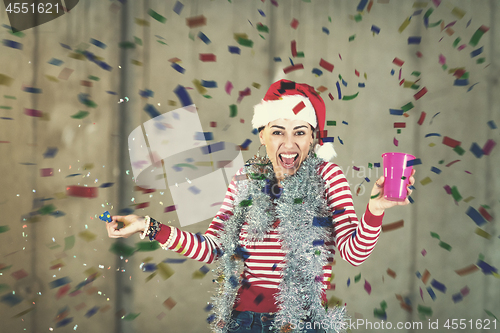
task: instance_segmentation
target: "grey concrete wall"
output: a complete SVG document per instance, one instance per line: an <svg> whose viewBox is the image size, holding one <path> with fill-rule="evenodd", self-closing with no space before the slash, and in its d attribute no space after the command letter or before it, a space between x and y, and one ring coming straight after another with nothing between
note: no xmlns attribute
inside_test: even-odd
<svg viewBox="0 0 500 333"><path fill-rule="evenodd" d="M83 1L62 17L14 36L3 26L0 38L22 43L22 50L0 45L0 74L4 75L0 91L0 212L0 332L80 331L85 332L209 332L205 308L213 290L211 272L201 278L192 277L204 264L189 260L181 264L168 264L175 272L168 280L140 269L141 262L157 263L182 256L162 250L134 253L130 258L121 258L110 250L116 241L109 239L99 215L106 209L113 213L149 201L149 207L134 210L137 215L149 215L179 227L176 212L163 213L166 206L174 204L168 189L145 194L135 190L128 158L127 138L130 131L151 118L143 109L149 102L163 114L181 106L173 90L179 85L195 88L192 80L216 80L218 87L209 89L205 98L195 89L187 90L199 112L202 130L213 133L215 140L241 144L247 139L253 140L243 155L245 160L255 154L259 145L251 127L252 107L262 98L268 85L281 77L328 88L323 94L327 107L327 120L336 120L336 126L328 126L329 136L334 136L338 156L334 161L344 169L354 196L355 207L359 218L366 206L373 181L383 174L379 168L368 169L369 163L382 163L381 154L388 151L409 152L420 158L412 205L387 210L383 224L404 220L404 228L383 232L371 257L358 268L336 258L334 288L326 294L343 300L353 318L381 324L373 311L385 300L387 319L394 327L399 323L423 322L423 329L400 329L404 332L429 331L428 323L438 320L440 332L447 319L464 319L468 331L480 331L475 325L500 316L498 274L484 274L481 269L462 277L454 271L483 261L494 267L500 267L498 222L499 208L499 147L479 159L469 150L474 142L483 147L488 140L499 141L499 130L488 125L489 120L500 126L498 85L500 50L500 8L497 1L440 1L386 1L374 0L369 13L366 7L356 21L358 1L278 1L278 7L267 1L182 1L184 7L178 16L173 10L176 1ZM96 198L81 198L66 195L68 186L98 187L111 181L112 187L99 188ZM494 218L478 227L466 213L470 207L479 210L482 206ZM109 72L88 59L78 59L78 51L89 50L112 67ZM455 86L452 68L464 68L469 74L467 86ZM186 18L204 14L207 25L189 29ZM442 142L445 136L458 140L465 152L461 155ZM468 42L481 25L490 28L475 47ZM340 74L348 86L340 85L343 96L359 93L353 100L339 100L336 87ZM233 34L244 33L253 41L253 48L238 45ZM182 228L192 232L204 232L210 223L209 219ZM440 21L454 31L424 25L424 14L432 7L429 24ZM398 109L410 102L415 106L403 116L390 115L389 109ZM282 69L290 65L290 58L305 68L285 75ZM291 58L290 41L297 41L297 50L304 52L304 58ZM456 202L445 190L445 185L455 186L462 198ZM200 62L199 53L215 53L217 62ZM183 75L172 68L169 59L177 57L185 71ZM150 8L167 19L164 24L147 15ZM53 289L50 283L66 276L70 283ZM332 73L319 66L320 58L335 65ZM417 90L400 85L400 78L421 85ZM96 106L83 105L78 94L87 94ZM397 294L411 302L411 312L402 308ZM432 308L432 316L420 317L419 306ZM155 92L153 97L145 100L138 93L147 88ZM250 87L251 94L238 103L238 92ZM431 286L433 278L447 287L444 293ZM408 45L409 36L422 36L420 45ZM438 233L441 241L450 245L452 250L445 250L430 232ZM43 117L26 116L25 109L40 110ZM416 276L427 270L431 274L426 284ZM354 331L376 332L376 327L358 326ZM238 116L230 118L229 105L237 104ZM413 95L425 86L428 92L417 101ZM212 40L208 45L196 37L200 31ZM229 54L227 46L239 46L242 54ZM80 283L96 272L98 278L82 287ZM70 118L81 110L90 112L84 119ZM25 86L42 89L38 95L23 91ZM2 6L0 21L9 26L8 16ZM223 88L228 80L235 86L230 95ZM50 147L59 149L54 157L44 156ZM104 49L89 43L93 38L107 45ZM393 122L407 123L399 135ZM259 22L269 27L269 33L256 30ZM43 178L41 169L53 168L53 174ZM446 57L447 70L439 64L439 54ZM463 291L463 300L454 303L452 296ZM65 62L58 66L47 63L54 57ZM403 32L397 31L409 16L411 21ZM140 241L138 236L123 242L131 246ZM470 53L482 46L484 52L473 58ZM490 235L489 240L477 234L477 227ZM134 48L119 47L123 41L133 42ZM428 114L421 126L417 123L423 111ZM431 299L426 287L434 289L436 300ZM396 57L404 61L402 67L392 63ZM319 67L324 73L318 77L311 71ZM299 23L295 30L289 25L295 17ZM58 78L66 67L72 75ZM364 290L365 280L371 285L371 294ZM175 301L175 307L164 306L167 299ZM440 175L430 170L432 166L441 169ZM82 84L82 80L93 82L91 88ZM452 44L459 36L462 40L455 48ZM424 185L420 182L428 176L432 181ZM373 34L372 24L381 30ZM397 274L389 277L388 268ZM117 103L127 96L129 102Z"/></svg>

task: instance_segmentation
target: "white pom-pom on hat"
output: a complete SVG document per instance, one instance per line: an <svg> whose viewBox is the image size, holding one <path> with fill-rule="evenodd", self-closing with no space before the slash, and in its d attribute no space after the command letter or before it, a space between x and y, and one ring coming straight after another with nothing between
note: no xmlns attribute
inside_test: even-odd
<svg viewBox="0 0 500 333"><path fill-rule="evenodd" d="M332 159L337 156L337 154L332 143L330 142L324 142L323 145L316 144L314 149L317 156L318 157L328 162Z"/></svg>

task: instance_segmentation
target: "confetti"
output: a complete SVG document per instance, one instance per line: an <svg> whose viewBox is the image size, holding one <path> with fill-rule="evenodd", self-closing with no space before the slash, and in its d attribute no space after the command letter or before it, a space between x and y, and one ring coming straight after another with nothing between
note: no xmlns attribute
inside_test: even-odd
<svg viewBox="0 0 500 333"><path fill-rule="evenodd" d="M135 251L135 248L131 246L124 244L120 242L116 242L111 245L109 251L119 256L128 257L133 255Z"/></svg>
<svg viewBox="0 0 500 333"><path fill-rule="evenodd" d="M456 186L452 186L451 190L451 194L455 201L459 202L462 198L462 197L459 192L457 187Z"/></svg>
<svg viewBox="0 0 500 333"><path fill-rule="evenodd" d="M431 276L429 271L426 269L422 277L421 278L422 282L425 284L427 284L427 282L430 276Z"/></svg>
<svg viewBox="0 0 500 333"><path fill-rule="evenodd" d="M356 94L352 95L346 95L342 96L342 100L351 100L357 97L359 93L358 91Z"/></svg>
<svg viewBox="0 0 500 333"><path fill-rule="evenodd" d="M65 237L64 242L65 242L65 246L63 251L69 250L73 248L75 243L75 236L73 235L71 236Z"/></svg>
<svg viewBox="0 0 500 333"><path fill-rule="evenodd" d="M191 17L190 18L186 18L186 23L188 27L193 28L203 26L207 24L207 20L205 16L201 15L197 16Z"/></svg>
<svg viewBox="0 0 500 333"><path fill-rule="evenodd" d="M432 287L433 287L443 293L447 292L446 291L446 286L443 284L434 279L431 282Z"/></svg>
<svg viewBox="0 0 500 333"><path fill-rule="evenodd" d="M179 1L178 0L174 6L173 10L176 14L180 15L184 7L184 5Z"/></svg>
<svg viewBox="0 0 500 333"><path fill-rule="evenodd" d="M314 217L313 220L313 226L322 227L328 227L332 225L332 218L330 217Z"/></svg>
<svg viewBox="0 0 500 333"><path fill-rule="evenodd" d="M147 252L154 251L160 248L161 247L159 242L156 242L147 241L143 242L140 242L136 243L136 247L135 251L140 252Z"/></svg>
<svg viewBox="0 0 500 333"><path fill-rule="evenodd" d="M475 230L475 234L476 234L486 239L490 239L491 237L491 235L485 231L479 228L476 228Z"/></svg>
<svg viewBox="0 0 500 333"><path fill-rule="evenodd" d="M0 302L2 302L12 307L22 302L23 300L22 298L17 295L10 293L8 293L0 298Z"/></svg>
<svg viewBox="0 0 500 333"><path fill-rule="evenodd" d="M322 58L321 59L319 65L321 67L330 72L332 72L334 68L334 65L328 62ZM340 97L339 98L340 100Z"/></svg>
<svg viewBox="0 0 500 333"><path fill-rule="evenodd" d="M209 45L211 42L209 38L202 32L200 31L198 34L198 38L199 38L207 45Z"/></svg>
<svg viewBox="0 0 500 333"><path fill-rule="evenodd" d="M126 320L131 321L138 317L141 314L139 313L129 313L122 317L123 320Z"/></svg>
<svg viewBox="0 0 500 333"><path fill-rule="evenodd" d="M431 171L437 174L440 174L441 172L441 170L435 167L431 167Z"/></svg>
<svg viewBox="0 0 500 333"><path fill-rule="evenodd" d="M180 264L185 262L187 259L182 258L180 259L170 259L170 258L165 260L162 262L169 263Z"/></svg>
<svg viewBox="0 0 500 333"><path fill-rule="evenodd" d="M24 278L29 275L28 274L24 269L21 269L12 273L10 274L17 280L19 280Z"/></svg>
<svg viewBox="0 0 500 333"><path fill-rule="evenodd" d="M479 209L480 214L488 221L491 222L493 221L493 217L489 214L483 206L482 205Z"/></svg>
<svg viewBox="0 0 500 333"><path fill-rule="evenodd" d="M393 59L393 63L398 66L401 67L404 63L404 61L396 57Z"/></svg>
<svg viewBox="0 0 500 333"><path fill-rule="evenodd" d="M141 90L139 91L139 95L144 98L153 97L154 97L154 92L148 89L144 89L146 90Z"/></svg>
<svg viewBox="0 0 500 333"><path fill-rule="evenodd" d="M304 103L304 102L301 101L300 103L295 106L292 110L293 111L295 115L300 112L300 111L306 107Z"/></svg>
<svg viewBox="0 0 500 333"><path fill-rule="evenodd" d="M491 130L492 129L497 129L497 127L494 121L492 120L488 121L487 123Z"/></svg>
<svg viewBox="0 0 500 333"><path fill-rule="evenodd" d="M427 92L427 88L425 87L424 86L421 90L414 95L415 100L417 100L424 96Z"/></svg>
<svg viewBox="0 0 500 333"><path fill-rule="evenodd" d="M488 156L496 145L496 142L494 140L490 139L485 143L485 144L483 148L482 149L483 154Z"/></svg>
<svg viewBox="0 0 500 333"><path fill-rule="evenodd" d="M239 54L241 53L241 49L239 47L235 46L228 46L228 49L231 54Z"/></svg>
<svg viewBox="0 0 500 333"><path fill-rule="evenodd" d="M78 236L87 242L90 242L96 239L97 235L87 230L86 230L79 233Z"/></svg>
<svg viewBox="0 0 500 333"><path fill-rule="evenodd" d="M89 114L89 112L87 111L80 111L75 114L74 114L69 117L76 119L82 119L88 116Z"/></svg>
<svg viewBox="0 0 500 333"><path fill-rule="evenodd" d="M6 75L2 74L0 74L0 85L2 85L10 87L14 79Z"/></svg>
<svg viewBox="0 0 500 333"><path fill-rule="evenodd" d="M474 47L476 46L483 35L485 33L489 30L489 28L483 25L480 27L479 27L471 38L469 42L469 46L470 44L473 48Z"/></svg>
<svg viewBox="0 0 500 333"><path fill-rule="evenodd" d="M90 41L90 43L100 48L104 49L106 48L106 44L105 44L98 40L91 38Z"/></svg>
<svg viewBox="0 0 500 333"><path fill-rule="evenodd" d="M153 10L151 9L148 10L148 15L149 15L154 19L161 23L165 23L167 19Z"/></svg>
<svg viewBox="0 0 500 333"><path fill-rule="evenodd" d="M369 282L365 280L364 288L367 293L370 294L371 294L371 288L372 290L370 283L367 283Z"/></svg>
<svg viewBox="0 0 500 333"><path fill-rule="evenodd" d="M65 62L59 59L53 58L47 62L52 65L59 66Z"/></svg>
<svg viewBox="0 0 500 333"><path fill-rule="evenodd" d="M24 114L28 116L37 117L43 117L43 113L42 112L38 110L30 109L25 108L24 110Z"/></svg>
<svg viewBox="0 0 500 333"><path fill-rule="evenodd" d="M253 46L253 41L249 39L240 37L237 40L238 44L242 45L243 46L252 48Z"/></svg>
<svg viewBox="0 0 500 333"><path fill-rule="evenodd" d="M498 272L496 268L490 265L482 260L478 260L478 261L476 264L481 270L484 274L488 275L494 273L496 273L497 275Z"/></svg>
<svg viewBox="0 0 500 333"><path fill-rule="evenodd" d="M248 147L252 141L250 139L246 139L240 146L241 149L244 150L248 149Z"/></svg>
<svg viewBox="0 0 500 333"><path fill-rule="evenodd" d="M192 100L184 86L178 85L174 91L178 98L181 102L182 106L185 107L193 104Z"/></svg>
<svg viewBox="0 0 500 333"><path fill-rule="evenodd" d="M71 279L68 277L64 277L60 278L50 282L49 285L50 289L54 289L68 284L71 283Z"/></svg>
<svg viewBox="0 0 500 333"><path fill-rule="evenodd" d="M158 272L163 279L164 280L165 280L172 276L175 272L170 266L163 262L157 265L158 271Z"/></svg>
<svg viewBox="0 0 500 333"><path fill-rule="evenodd" d="M135 206L135 209L142 209L148 207L149 207L149 202L146 202L138 204Z"/></svg>
<svg viewBox="0 0 500 333"><path fill-rule="evenodd" d="M200 193L202 191L195 186L191 186L187 189L191 192L196 195Z"/></svg>
<svg viewBox="0 0 500 333"><path fill-rule="evenodd" d="M305 68L304 67L303 64L296 64L292 66L289 66L283 69L283 72L286 74L291 73L289 72L295 71L301 69Z"/></svg>
<svg viewBox="0 0 500 333"><path fill-rule="evenodd" d="M40 176L43 177L48 177L53 176L53 169L51 168L42 168L44 169L40 169Z"/></svg>
<svg viewBox="0 0 500 333"><path fill-rule="evenodd" d="M440 241L438 245L444 249L448 251L451 251L452 247L448 244L441 241Z"/></svg>
<svg viewBox="0 0 500 333"><path fill-rule="evenodd" d="M175 69L178 72L182 74L186 73L185 72L185 69L181 66L176 63L172 63L171 67Z"/></svg>
<svg viewBox="0 0 500 333"><path fill-rule="evenodd" d="M66 187L66 193L68 196L79 197L94 198L98 196L98 188L96 187L90 187L74 185L72 185Z"/></svg>
<svg viewBox="0 0 500 333"><path fill-rule="evenodd" d="M477 226L481 226L485 224L487 222L485 218L474 208L471 206L469 206L466 212L466 216L467 215L475 222Z"/></svg>
<svg viewBox="0 0 500 333"><path fill-rule="evenodd" d="M212 53L203 54L201 53L200 52L199 57L200 61L205 62L216 62L216 55Z"/></svg>
<svg viewBox="0 0 500 333"><path fill-rule="evenodd" d="M360 0L359 4L358 5L356 10L359 12L362 12L365 8L368 3L368 0Z"/></svg>
<svg viewBox="0 0 500 333"><path fill-rule="evenodd" d="M3 45L12 48L22 50L23 48L23 44L10 40L6 39L3 40Z"/></svg>
<svg viewBox="0 0 500 333"><path fill-rule="evenodd" d="M453 139L449 137L445 136L444 138L443 136L443 144L444 144L452 148L454 148L460 145L461 143L462 142Z"/></svg>
<svg viewBox="0 0 500 333"><path fill-rule="evenodd" d="M261 32L269 33L269 27L265 25L261 24L263 23L258 23L257 25L257 29L260 33ZM262 35L261 36L262 38Z"/></svg>
<svg viewBox="0 0 500 333"><path fill-rule="evenodd" d="M393 270L392 271L389 267L386 272L387 272L388 275L395 279L396 278L396 274Z"/></svg>
<svg viewBox="0 0 500 333"><path fill-rule="evenodd" d="M470 148L470 151L474 154L476 158L481 158L483 156L483 152L481 148L477 143L473 142Z"/></svg>
<svg viewBox="0 0 500 333"><path fill-rule="evenodd" d="M458 275L462 276L470 274L479 270L478 266L474 265L476 264L472 264L468 266L458 270L455 270L455 271Z"/></svg>
<svg viewBox="0 0 500 333"><path fill-rule="evenodd" d="M417 44L417 45L421 43L421 37L419 36L410 36L412 37L408 37L408 43L409 45L413 44Z"/></svg>
<svg viewBox="0 0 500 333"><path fill-rule="evenodd" d="M170 310L177 304L170 296L168 299L163 302L163 305L169 309Z"/></svg>
<svg viewBox="0 0 500 333"><path fill-rule="evenodd" d="M382 232L386 232L398 229L403 227L404 225L404 220L399 220L399 221L383 225L382 226Z"/></svg>

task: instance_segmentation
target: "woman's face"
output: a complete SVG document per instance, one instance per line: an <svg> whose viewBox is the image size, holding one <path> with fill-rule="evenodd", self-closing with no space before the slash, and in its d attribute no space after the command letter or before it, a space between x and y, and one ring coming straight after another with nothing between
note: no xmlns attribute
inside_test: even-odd
<svg viewBox="0 0 500 333"><path fill-rule="evenodd" d="M303 160L307 157L310 147L313 142L312 131L310 124L304 121L300 120L278 119L267 124L263 130L259 132L260 142L266 146L267 153L272 163L277 179L282 180L285 175L293 175L299 168Z"/></svg>

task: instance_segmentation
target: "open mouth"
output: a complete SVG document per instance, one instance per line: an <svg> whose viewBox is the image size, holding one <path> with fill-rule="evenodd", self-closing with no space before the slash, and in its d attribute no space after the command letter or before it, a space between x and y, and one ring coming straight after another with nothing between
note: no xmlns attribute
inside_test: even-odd
<svg viewBox="0 0 500 333"><path fill-rule="evenodd" d="M279 154L278 156L281 162L281 164L284 168L289 169L294 167L295 163L298 158L299 154L298 153L295 153L291 154Z"/></svg>

